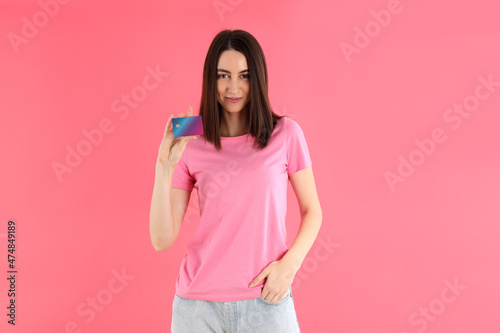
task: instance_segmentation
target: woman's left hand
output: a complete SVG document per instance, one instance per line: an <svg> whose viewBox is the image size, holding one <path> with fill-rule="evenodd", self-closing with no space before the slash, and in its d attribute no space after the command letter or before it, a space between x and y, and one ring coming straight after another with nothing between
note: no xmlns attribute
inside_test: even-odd
<svg viewBox="0 0 500 333"><path fill-rule="evenodd" d="M267 278L262 291L262 298L270 302L275 303L279 302L287 292L292 283L297 270L295 267L286 261L279 260L272 262L254 279L249 286L251 288L258 285L264 278Z"/></svg>

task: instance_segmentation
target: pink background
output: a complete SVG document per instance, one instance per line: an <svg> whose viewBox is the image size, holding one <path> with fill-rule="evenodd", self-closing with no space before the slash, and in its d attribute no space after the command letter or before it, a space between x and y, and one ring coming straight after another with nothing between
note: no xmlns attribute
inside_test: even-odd
<svg viewBox="0 0 500 333"><path fill-rule="evenodd" d="M158 147L169 115L184 112L191 104L198 115L203 64L211 39L223 28L248 30L263 46L269 70L270 98L274 110L299 121L308 142L318 191L323 210L323 224L317 240L300 269L292 286L298 319L303 332L407 332L500 332L500 279L498 234L500 219L500 159L499 155L500 85L487 89L478 77L500 82L500 26L497 1L240 1L68 1L56 8L53 0L44 0L52 11L49 17L37 1L1 1L0 6L0 146L2 159L0 170L1 332L169 332L176 276L187 244L198 223L195 192L175 247L159 254L152 247L149 234L149 212ZM16 220L17 326L7 325L7 220ZM300 222L297 203L290 185L287 223L291 246ZM86 155L58 179L52 163L66 164L67 147L81 149ZM150 90L141 89L148 68L169 72ZM108 131L91 144L83 133L100 127ZM128 107L120 100L123 93L136 96L136 106ZM471 112L451 114L453 105L466 103ZM405 176L391 186L384 175L388 172ZM16 47L9 39L24 33L29 37ZM413 172L400 167L403 159L415 164ZM220 16L214 7L218 2L229 6ZM433 151L423 154L438 129ZM23 26L35 21L39 26L36 33ZM124 272L130 279L121 281L114 277ZM391 18L377 13L389 7ZM358 47L348 55L341 49ZM462 123L444 120L452 115ZM428 143L420 149L415 140Z"/></svg>

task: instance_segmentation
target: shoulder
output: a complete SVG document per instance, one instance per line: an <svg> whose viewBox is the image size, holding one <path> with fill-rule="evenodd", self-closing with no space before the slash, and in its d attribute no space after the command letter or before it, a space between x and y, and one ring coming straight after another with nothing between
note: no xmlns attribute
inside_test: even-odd
<svg viewBox="0 0 500 333"><path fill-rule="evenodd" d="M302 129L298 122L296 120L286 117L284 117L280 120L283 120L283 127L285 128L286 136L290 137L291 136L303 133Z"/></svg>
<svg viewBox="0 0 500 333"><path fill-rule="evenodd" d="M284 117L277 119L276 127L277 126L287 129L299 126L297 122L294 120L286 116L282 116Z"/></svg>

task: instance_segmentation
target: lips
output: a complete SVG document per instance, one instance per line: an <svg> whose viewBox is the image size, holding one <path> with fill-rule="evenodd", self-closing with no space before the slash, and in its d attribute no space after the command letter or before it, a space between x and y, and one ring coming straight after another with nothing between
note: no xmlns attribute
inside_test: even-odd
<svg viewBox="0 0 500 333"><path fill-rule="evenodd" d="M227 98L226 96L226 99L230 102L235 103L239 102L242 98Z"/></svg>

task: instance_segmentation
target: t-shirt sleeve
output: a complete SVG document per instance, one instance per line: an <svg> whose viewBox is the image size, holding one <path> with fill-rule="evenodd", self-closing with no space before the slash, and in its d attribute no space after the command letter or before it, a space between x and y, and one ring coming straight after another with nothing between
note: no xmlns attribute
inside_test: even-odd
<svg viewBox="0 0 500 333"><path fill-rule="evenodd" d="M297 122L292 119L285 117L286 142L287 152L287 171L289 176L303 169L309 168L312 164L306 140L303 132L301 128Z"/></svg>
<svg viewBox="0 0 500 333"><path fill-rule="evenodd" d="M186 190L190 191L193 189L195 180L190 173L188 167L188 150L189 142L188 142L179 161L175 166L172 181L172 187L174 188Z"/></svg>

